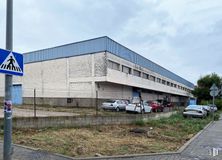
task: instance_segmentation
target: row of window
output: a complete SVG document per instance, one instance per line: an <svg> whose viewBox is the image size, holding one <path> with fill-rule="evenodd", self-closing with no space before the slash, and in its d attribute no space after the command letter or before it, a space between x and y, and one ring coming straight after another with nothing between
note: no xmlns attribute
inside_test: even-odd
<svg viewBox="0 0 222 160"><path fill-rule="evenodd" d="M190 90L184 87L170 82L163 79L161 79L152 75L145 73L135 69L133 69L129 67L122 65L120 67L120 64L109 60L108 63L108 67L115 70L121 71L125 73L134 75L135 76L142 77L142 78L150 80L165 85L176 88L189 92L191 92Z"/></svg>

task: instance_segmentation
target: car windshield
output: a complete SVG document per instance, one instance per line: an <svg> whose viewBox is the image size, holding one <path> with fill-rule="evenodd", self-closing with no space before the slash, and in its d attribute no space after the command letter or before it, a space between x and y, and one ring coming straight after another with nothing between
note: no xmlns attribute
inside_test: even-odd
<svg viewBox="0 0 222 160"><path fill-rule="evenodd" d="M116 101L114 100L109 100L105 101L105 103L114 103Z"/></svg>
<svg viewBox="0 0 222 160"><path fill-rule="evenodd" d="M188 109L201 109L203 107L196 105L191 105L186 108Z"/></svg>

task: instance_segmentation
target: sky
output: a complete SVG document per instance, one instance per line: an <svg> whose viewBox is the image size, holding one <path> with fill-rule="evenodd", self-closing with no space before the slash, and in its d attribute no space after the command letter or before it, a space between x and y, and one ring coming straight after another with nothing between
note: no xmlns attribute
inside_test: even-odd
<svg viewBox="0 0 222 160"><path fill-rule="evenodd" d="M74 42L103 36L107 36L156 63L195 84L200 77L208 74L215 73L222 77L222 0L126 0L50 0L14 0L14 10L13 51L22 53L56 46ZM5 48L5 42L6 0L0 0L0 48Z"/></svg>

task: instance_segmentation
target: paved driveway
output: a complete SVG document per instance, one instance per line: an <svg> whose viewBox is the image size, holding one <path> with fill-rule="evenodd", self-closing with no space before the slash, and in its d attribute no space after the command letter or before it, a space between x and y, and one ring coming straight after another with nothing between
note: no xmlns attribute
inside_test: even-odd
<svg viewBox="0 0 222 160"><path fill-rule="evenodd" d="M37 116L40 117L56 116L73 116L78 115L80 114L65 112L59 112L51 111L37 110L36 113ZM33 117L34 115L34 110L26 109L13 108L13 117ZM3 118L4 116L3 108L0 113L0 118Z"/></svg>

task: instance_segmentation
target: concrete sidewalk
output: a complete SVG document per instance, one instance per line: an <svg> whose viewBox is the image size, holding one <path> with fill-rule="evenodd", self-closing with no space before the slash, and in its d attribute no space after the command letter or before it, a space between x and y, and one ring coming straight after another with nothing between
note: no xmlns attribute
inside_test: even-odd
<svg viewBox="0 0 222 160"><path fill-rule="evenodd" d="M198 159L210 159L221 160L222 158L222 119L221 119L218 121L214 122L206 129L196 138L182 151L181 155L188 157L192 157Z"/></svg>
<svg viewBox="0 0 222 160"><path fill-rule="evenodd" d="M111 157L91 158L84 158L87 159L94 159L107 160L105 159L114 160L124 160L122 159L131 160L209 160L221 160L222 158L222 119L219 119L221 120L212 123L206 128L198 135L194 139L193 141L187 145L186 145L182 151L173 153L151 154L138 155L134 155L115 157ZM73 160L74 158L62 156L61 155L51 154L47 152L26 148L16 145L15 144L14 149L13 160ZM3 149L3 145L4 144L0 143L0 148L2 154ZM2 159L1 155L0 159Z"/></svg>

